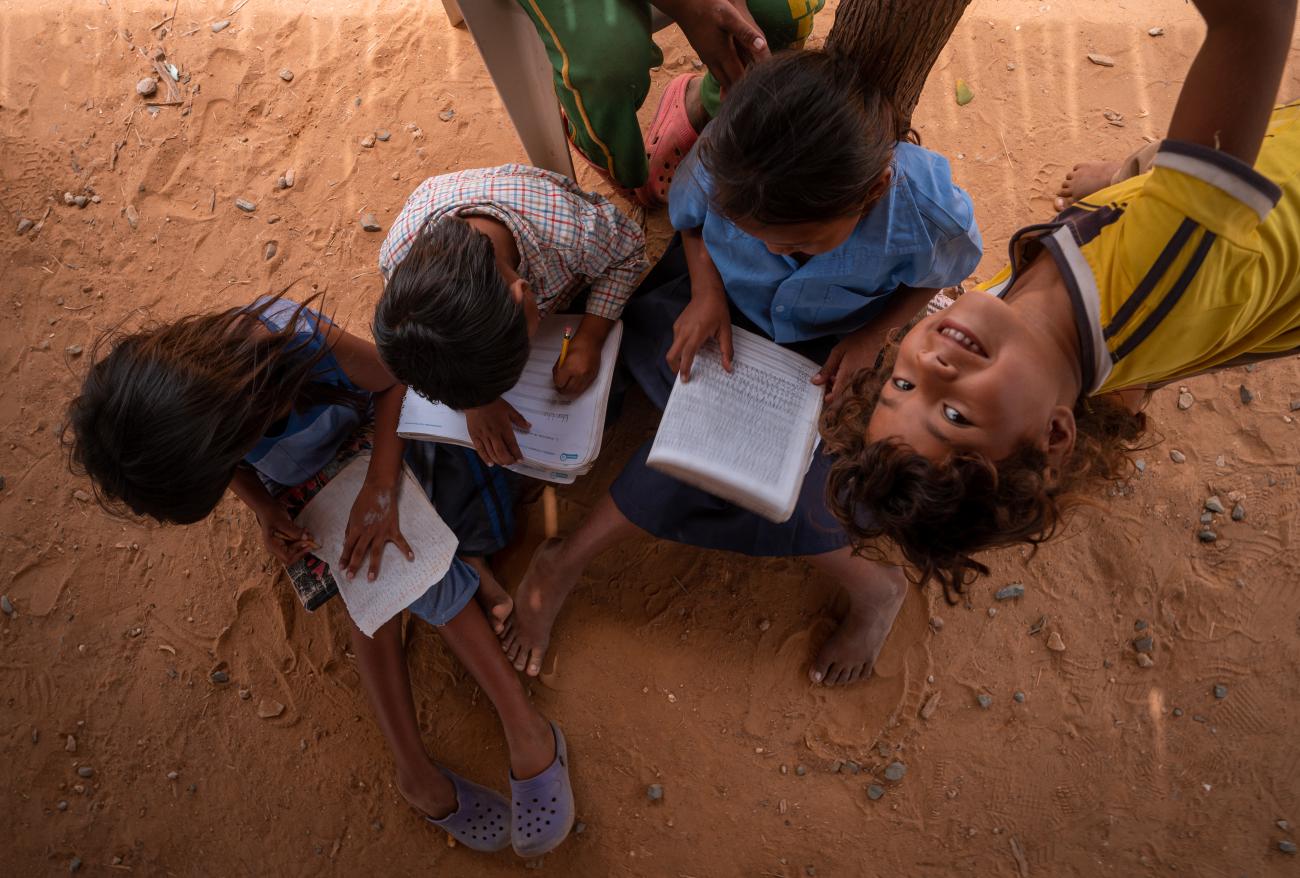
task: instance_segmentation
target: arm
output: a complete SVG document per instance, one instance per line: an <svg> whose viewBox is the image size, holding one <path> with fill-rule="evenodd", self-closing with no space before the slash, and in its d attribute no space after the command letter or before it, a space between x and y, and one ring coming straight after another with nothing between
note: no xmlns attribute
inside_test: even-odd
<svg viewBox="0 0 1300 878"><path fill-rule="evenodd" d="M691 365L698 351L709 339L716 338L719 344L724 368L731 372L733 354L730 315L723 279L708 253L700 227L681 231L691 283L691 301L674 323L674 339L666 357L669 365L685 381L689 381Z"/></svg>
<svg viewBox="0 0 1300 878"><path fill-rule="evenodd" d="M559 392L572 396L582 393L592 382L598 372L604 343L646 270L644 235L641 228L623 219L609 234L605 246L588 252L585 267L588 276L594 278L587 297L586 312L579 321L562 365L557 361L553 369L553 381Z"/></svg>
<svg viewBox="0 0 1300 878"><path fill-rule="evenodd" d="M922 310L938 290L933 288L916 288L902 286L889 296L885 309L864 326L846 336L833 348L824 365L812 379L812 383L827 386L826 401L833 402L841 388L847 387L852 377L860 370L873 367L892 330L903 326Z"/></svg>
<svg viewBox="0 0 1300 878"><path fill-rule="evenodd" d="M1234 0L1195 0L1196 6L1207 24L1207 35L1188 72L1170 123L1168 137L1216 148L1253 166L1277 95L1290 44L1296 16L1296 0L1256 0L1247 4Z"/></svg>
<svg viewBox="0 0 1300 878"><path fill-rule="evenodd" d="M326 329L327 339L342 369L356 385L375 394L375 425L373 447L365 481L352 507L340 561L350 579L370 555L368 578L373 581L379 573L384 547L390 542L396 544L409 561L415 556L400 531L397 500L400 483L405 442L397 436L396 429L406 388L393 377L381 360L375 346L330 325Z"/></svg>
<svg viewBox="0 0 1300 878"><path fill-rule="evenodd" d="M583 392L591 384L599 370L603 345L614 325L616 320L592 313L588 313L581 317L562 363L558 359L553 369L553 380L557 390L566 395L575 396Z"/></svg>
<svg viewBox="0 0 1300 878"><path fill-rule="evenodd" d="M264 543L274 556L288 567L300 559L316 545L311 535L292 520L285 509L270 495L251 467L241 464L236 469L229 488L255 513L260 526Z"/></svg>
<svg viewBox="0 0 1300 878"><path fill-rule="evenodd" d="M677 23L706 66L714 75L725 93L741 76L748 65L770 56L770 50L764 37L747 8L746 0L652 0L653 4Z"/></svg>

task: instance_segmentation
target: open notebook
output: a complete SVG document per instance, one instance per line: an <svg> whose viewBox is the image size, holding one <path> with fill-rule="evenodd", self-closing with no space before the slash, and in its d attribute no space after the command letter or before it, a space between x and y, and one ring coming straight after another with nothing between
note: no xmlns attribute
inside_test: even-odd
<svg viewBox="0 0 1300 878"><path fill-rule="evenodd" d="M444 577L451 564L458 542L453 532L438 515L416 479L404 465L398 499L399 521L402 533L416 557L409 562L392 543L384 547L379 575L373 582L368 579L369 557L350 581L340 564L347 524L353 504L364 481L371 456L368 452L358 455L312 498L295 520L321 544L314 554L328 564L349 612L359 629L368 636L408 606Z"/></svg>
<svg viewBox="0 0 1300 878"><path fill-rule="evenodd" d="M679 375L672 390L646 463L650 466L780 524L791 518L818 439L818 421L825 390L809 382L819 368L815 363L760 336L733 326L733 373L724 371L718 346L713 341L700 350L692 366L690 382L682 382Z"/></svg>
<svg viewBox="0 0 1300 878"><path fill-rule="evenodd" d="M559 356L565 326L574 326L580 318L576 315L553 315L542 321L530 344L530 355L518 384L502 396L532 425L528 432L516 431L523 461L508 468L525 475L556 483L570 483L590 469L600 452L607 404L622 334L622 322L616 323L605 342L597 376L587 390L574 399L561 396L555 389L551 371ZM408 389L404 400L397 431L403 438L449 443L472 447L464 414L444 405L433 403Z"/></svg>

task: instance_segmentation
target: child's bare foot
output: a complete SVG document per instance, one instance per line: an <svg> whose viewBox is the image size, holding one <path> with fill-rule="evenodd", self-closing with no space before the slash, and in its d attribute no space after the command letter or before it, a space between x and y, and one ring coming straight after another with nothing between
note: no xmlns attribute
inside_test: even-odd
<svg viewBox="0 0 1300 878"><path fill-rule="evenodd" d="M399 791L412 806L425 815L434 819L442 819L455 811L458 805L455 789L450 780L431 762L426 761L422 764L406 770L399 771L396 782Z"/></svg>
<svg viewBox="0 0 1300 878"><path fill-rule="evenodd" d="M813 682L828 685L845 685L868 678L886 640L906 594L906 579L900 568L881 568L881 575L889 576L887 584L867 590L846 589L851 606L837 628L816 655L808 674Z"/></svg>
<svg viewBox="0 0 1300 878"><path fill-rule="evenodd" d="M504 637L513 609L513 600L505 589L496 579L483 557L463 556L461 558L479 573L480 586L475 596L494 631L498 637Z"/></svg>
<svg viewBox="0 0 1300 878"><path fill-rule="evenodd" d="M581 572L566 567L563 562L563 540L551 539L542 543L535 552L528 569L516 592L515 611L511 626L502 641L507 657L517 670L534 677L540 674L554 622L559 611Z"/></svg>
<svg viewBox="0 0 1300 878"><path fill-rule="evenodd" d="M1085 162L1076 165L1066 176L1059 189L1054 204L1058 212L1064 211L1069 205L1110 185L1115 174L1120 168L1120 162Z"/></svg>

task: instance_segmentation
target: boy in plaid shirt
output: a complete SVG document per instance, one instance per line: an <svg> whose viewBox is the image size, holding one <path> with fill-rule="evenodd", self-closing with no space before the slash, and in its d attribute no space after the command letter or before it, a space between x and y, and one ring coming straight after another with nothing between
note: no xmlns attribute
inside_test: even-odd
<svg viewBox="0 0 1300 878"><path fill-rule="evenodd" d="M513 428L529 425L500 395L516 384L528 357L528 340L541 318L564 308L587 288L585 308L562 367L557 363L553 375L557 389L566 394L580 394L596 376L604 341L646 268L643 232L601 195L584 192L565 176L529 166L507 165L495 168L467 170L428 179L411 195L380 249L380 267L386 282L372 328L381 356L395 375L422 395L465 412L474 447L485 462L505 466L521 459Z"/></svg>

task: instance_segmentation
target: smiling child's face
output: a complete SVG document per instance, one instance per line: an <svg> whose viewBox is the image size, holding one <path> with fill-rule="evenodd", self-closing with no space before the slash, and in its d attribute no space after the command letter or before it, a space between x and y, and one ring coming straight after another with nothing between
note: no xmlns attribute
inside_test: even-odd
<svg viewBox="0 0 1300 878"><path fill-rule="evenodd" d="M974 451L993 461L1003 460L1028 442L1043 451L1061 444L1063 430L1070 434L1063 448L1073 444L1073 418L1069 407L1060 405L1058 383L1045 364L1051 362L1045 351L1046 338L1021 319L1015 310L994 296L975 290L960 297L950 308L921 320L902 340L891 376L886 381L868 426L868 441L896 439L932 461L942 462L954 451Z"/></svg>

